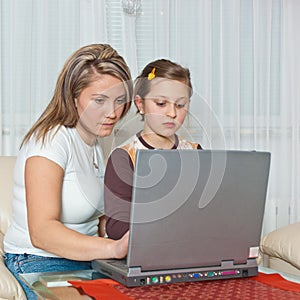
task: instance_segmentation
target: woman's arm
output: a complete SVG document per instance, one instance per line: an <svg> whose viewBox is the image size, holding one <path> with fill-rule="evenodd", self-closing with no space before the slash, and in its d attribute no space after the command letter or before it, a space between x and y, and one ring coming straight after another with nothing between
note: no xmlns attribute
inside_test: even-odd
<svg viewBox="0 0 300 300"><path fill-rule="evenodd" d="M36 247L59 256L69 259L86 261L95 259L116 258L122 258L126 256L128 248L128 233L121 239L117 241L109 239L81 234L64 226L60 221L61 208L62 202L61 197L64 172L62 168L52 161L46 158L38 156L28 158L25 167L25 181L29 231L32 244Z"/></svg>

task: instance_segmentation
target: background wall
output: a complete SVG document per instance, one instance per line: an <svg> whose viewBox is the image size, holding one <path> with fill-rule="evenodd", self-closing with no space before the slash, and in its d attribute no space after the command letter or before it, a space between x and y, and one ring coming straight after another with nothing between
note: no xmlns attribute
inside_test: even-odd
<svg viewBox="0 0 300 300"><path fill-rule="evenodd" d="M103 0L0 0L0 68L0 155L16 155L23 136L50 101L55 86L55 82L65 60L73 51L86 43L111 43L129 63L134 78L150 60L164 57L174 60L190 69L194 88L189 118L181 130L182 135L201 143L204 148L250 149L269 151L273 154L264 224L264 233L300 220L299 148L300 96L299 78L300 66L299 57L300 43L298 35L300 6L299 0L188 0L167 0L137 1L138 9L127 13L121 4L135 1ZM142 124L133 109L129 115L116 129L114 135L103 140L106 153L140 128Z"/></svg>

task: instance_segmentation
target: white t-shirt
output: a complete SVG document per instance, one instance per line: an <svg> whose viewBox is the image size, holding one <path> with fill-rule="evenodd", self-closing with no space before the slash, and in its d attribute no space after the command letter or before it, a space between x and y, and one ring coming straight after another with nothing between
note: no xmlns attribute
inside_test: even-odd
<svg viewBox="0 0 300 300"><path fill-rule="evenodd" d="M50 131L43 147L41 142L36 142L32 139L22 147L17 158L14 173L14 184L12 208L13 211L12 222L5 236L4 243L4 250L8 253L20 254L24 253L45 256L55 256L55 255L34 247L30 240L27 221L27 213L26 204L24 174L26 161L29 157L36 156L42 156L58 164L64 171L62 194L61 222L67 227L83 234L93 236L97 235L99 216L103 214L104 207L103 200L103 187L104 169L105 167L101 147L97 142L94 146L89 146L83 141L75 128L67 128L62 126L55 135L50 138L49 137L55 130Z"/></svg>

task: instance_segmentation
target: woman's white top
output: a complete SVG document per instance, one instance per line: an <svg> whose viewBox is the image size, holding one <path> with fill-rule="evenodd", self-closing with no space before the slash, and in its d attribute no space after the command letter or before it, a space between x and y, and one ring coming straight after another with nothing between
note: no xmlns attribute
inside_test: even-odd
<svg viewBox="0 0 300 300"><path fill-rule="evenodd" d="M25 165L26 161L29 157L36 156L44 157L58 164L64 171L61 200L61 215L60 220L65 226L82 234L93 236L97 235L99 218L104 212L103 194L104 162L101 147L97 142L94 146L89 146L84 142L75 128L67 128L62 126L54 136L55 129L49 132L44 145L40 141L36 143L33 138L21 148L16 163L14 173L14 184L12 208L13 212L12 218L12 222L5 236L4 243L4 248L5 252L19 254L24 253L45 256L56 256L33 246L30 240L27 219L26 199L25 186Z"/></svg>

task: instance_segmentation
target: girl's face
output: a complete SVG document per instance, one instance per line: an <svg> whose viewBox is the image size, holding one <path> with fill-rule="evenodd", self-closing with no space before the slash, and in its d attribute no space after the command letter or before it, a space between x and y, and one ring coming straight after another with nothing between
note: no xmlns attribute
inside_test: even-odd
<svg viewBox="0 0 300 300"><path fill-rule="evenodd" d="M189 95L189 87L183 83L178 81L161 78L155 78L151 83L150 91L143 100L139 97L136 97L135 102L139 110L144 116L144 134L153 133L153 134L161 137L172 138L177 130L180 128L184 121L188 110L190 100Z"/></svg>
<svg viewBox="0 0 300 300"><path fill-rule="evenodd" d="M126 101L126 92L122 81L110 75L105 74L101 75L87 87L83 89L79 97L75 99L75 103L79 116L79 120L76 127L84 141L88 144L92 145L96 141L97 136L102 137L110 135L116 123L121 117Z"/></svg>

